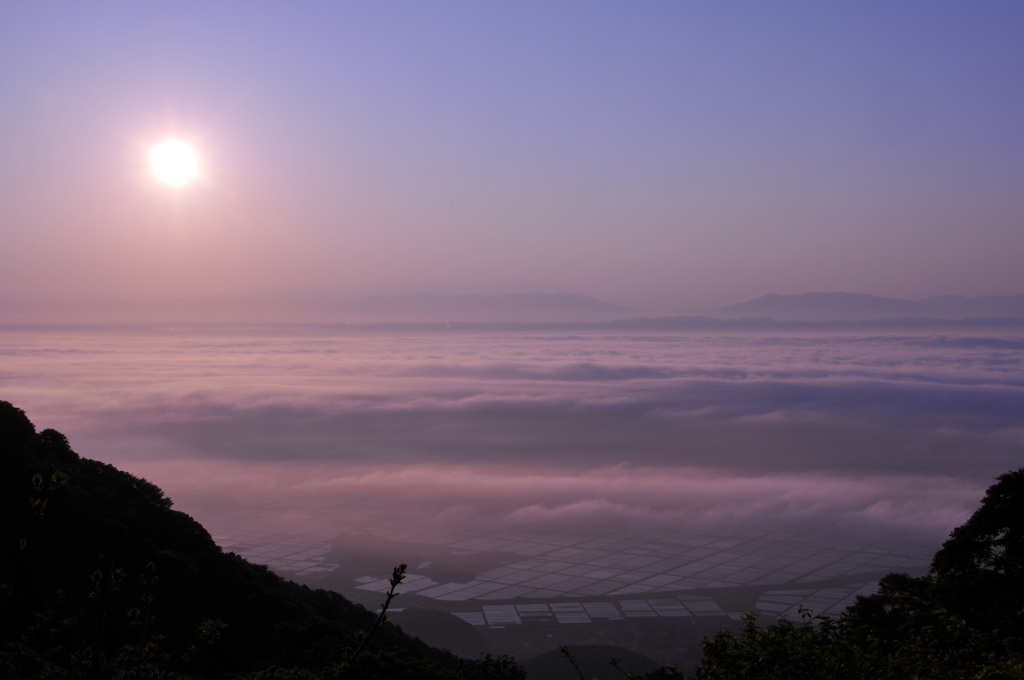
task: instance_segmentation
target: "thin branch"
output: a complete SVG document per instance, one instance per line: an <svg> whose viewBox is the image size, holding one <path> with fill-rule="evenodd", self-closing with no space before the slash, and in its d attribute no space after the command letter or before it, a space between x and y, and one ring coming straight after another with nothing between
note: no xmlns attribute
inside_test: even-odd
<svg viewBox="0 0 1024 680"><path fill-rule="evenodd" d="M621 659L615 658L614 657L610 659L609 664L618 671L629 680L633 680L639 677L634 671L630 670L626 671L621 668Z"/></svg>
<svg viewBox="0 0 1024 680"><path fill-rule="evenodd" d="M577 672L579 680L586 680L586 677L577 659L568 646L564 644L560 646L561 652L573 666Z"/></svg>
<svg viewBox="0 0 1024 680"><path fill-rule="evenodd" d="M364 649L372 636L382 625L388 621L387 612L392 601L397 594L396 589L404 579L407 567L406 563L395 567L389 582L390 586L385 599L381 606L381 611L373 625L363 637L359 645L346 660L342 662L335 677L341 678L347 670Z"/></svg>

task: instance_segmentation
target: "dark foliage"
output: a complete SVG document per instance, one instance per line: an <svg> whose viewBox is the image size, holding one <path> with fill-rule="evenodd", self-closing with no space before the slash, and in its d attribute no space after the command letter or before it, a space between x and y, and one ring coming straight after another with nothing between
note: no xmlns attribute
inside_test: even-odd
<svg viewBox="0 0 1024 680"><path fill-rule="evenodd" d="M917 578L892 573L881 580L878 594L861 598L836 621L806 617L799 623L785 621L761 627L749 616L738 634L725 630L704 643L704 657L696 672L699 680L781 679L904 680L908 678L959 679L976 678L1024 678L1024 645L1022 641L1024 611L1024 469L1001 475L970 519L955 531L935 556L929 576Z"/></svg>
<svg viewBox="0 0 1024 680"><path fill-rule="evenodd" d="M77 456L62 434L49 429L38 433L22 411L0 400L0 678L263 678L269 680L322 680L328 678L460 678L464 680L525 680L525 670L508 656L469 662L428 646L339 594L298 586L219 548L199 523L175 509L157 486L113 467ZM1024 679L1024 471L1002 474L968 522L956 529L936 555L926 578L892 573L881 580L878 594L861 598L836 621L804 614L801 621L760 625L749 615L738 632L725 630L703 641L704 656L697 670L697 680L908 680ZM683 678L678 669L666 667L640 675L613 664L616 675L653 680ZM568 677L591 678L570 649L563 648ZM392 593L404 574L404 564L394 571Z"/></svg>
<svg viewBox="0 0 1024 680"><path fill-rule="evenodd" d="M1024 468L999 476L997 483L988 489L980 507L965 524L956 529L934 558L932 568L935 584L950 610L964 616L970 625L995 627L1017 638L1024 636Z"/></svg>
<svg viewBox="0 0 1024 680"><path fill-rule="evenodd" d="M262 677L302 677L302 668L317 672L316 677L401 678L450 678L460 667L463 678L510 678L507 659L468 663L407 636L390 624L380 625L369 642L362 633L373 628L377 616L335 593L298 586L231 553L224 553L200 524L177 510L157 486L105 464L78 456L61 433L48 429L38 433L22 411L0 400L0 677L22 678L45 677L103 678L108 677L215 677L257 673ZM362 652L353 661L351 653L362 645Z"/></svg>

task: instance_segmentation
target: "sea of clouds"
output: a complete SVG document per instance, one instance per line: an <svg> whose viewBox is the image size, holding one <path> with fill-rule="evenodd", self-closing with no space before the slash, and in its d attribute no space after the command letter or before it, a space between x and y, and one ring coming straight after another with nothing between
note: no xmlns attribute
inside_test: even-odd
<svg viewBox="0 0 1024 680"><path fill-rule="evenodd" d="M782 333L432 332L310 328L216 329L22 329L0 331L0 397L22 407L39 428L52 427L66 433L77 451L147 477L168 491L179 508L213 524L244 508L254 519L332 522L350 531L377 524L456 525L477 531L511 526L584 531L594 527L664 527L730 523L831 526L860 531L901 530L934 540L967 517L994 476L1024 463L1024 336L988 331L949 333Z"/></svg>

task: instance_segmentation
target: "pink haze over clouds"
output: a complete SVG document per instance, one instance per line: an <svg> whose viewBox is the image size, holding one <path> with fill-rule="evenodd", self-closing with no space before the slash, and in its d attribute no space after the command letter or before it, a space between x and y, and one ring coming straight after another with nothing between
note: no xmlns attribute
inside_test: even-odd
<svg viewBox="0 0 1024 680"><path fill-rule="evenodd" d="M531 527L678 526L777 524L902 529L936 538L966 517L991 477L1019 463L1024 433L1024 339L1015 334L853 333L561 333L515 332L358 335L323 331L107 331L5 331L0 388L40 425L68 433L76 449L145 476L168 490L180 508L214 525L243 510L271 521L327 521L342 529L388 524Z"/></svg>

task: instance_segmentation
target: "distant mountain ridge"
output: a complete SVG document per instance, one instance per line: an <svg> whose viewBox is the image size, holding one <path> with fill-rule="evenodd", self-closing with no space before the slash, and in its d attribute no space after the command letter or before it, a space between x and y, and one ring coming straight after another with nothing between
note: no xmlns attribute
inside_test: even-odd
<svg viewBox="0 0 1024 680"><path fill-rule="evenodd" d="M458 321L465 319L502 321L543 319L547 320L612 318L635 311L631 308L606 302L582 294L533 292L510 294L441 294L437 293L382 295L364 297L350 305L351 312L358 316L439 319Z"/></svg>
<svg viewBox="0 0 1024 680"><path fill-rule="evenodd" d="M0 324L168 324L172 325L291 324L617 324L683 327L717 325L713 322L753 320L800 323L906 321L1024 320L1024 295L997 295L970 297L955 295L934 296L918 301L844 292L791 294L771 294L697 315L685 311L682 316L639 316L646 311L573 292L544 292L521 286L516 290L492 290L485 286L455 291L424 285L399 289L382 287L372 290L332 286L283 289L199 297L95 302L62 302L35 303L0 299Z"/></svg>
<svg viewBox="0 0 1024 680"><path fill-rule="evenodd" d="M712 314L719 318L770 318L780 321L859 321L883 319L920 318L956 319L1007 317L1024 319L1024 295L966 297L954 295L935 296L919 301L842 292L824 293L813 292L794 295L770 293L759 298L717 309Z"/></svg>
<svg viewBox="0 0 1024 680"><path fill-rule="evenodd" d="M949 318L998 317L1024 317L1024 295L997 295L970 297L955 295L931 296L920 303L940 311Z"/></svg>
<svg viewBox="0 0 1024 680"><path fill-rule="evenodd" d="M638 310L577 293L561 292L524 292L480 293L421 291L368 294L331 287L314 287L276 290L252 293L158 300L115 301L100 303L29 305L0 302L0 321L14 322L107 323L345 323L497 322L514 323L557 322L592 322L609 321L634 315Z"/></svg>

